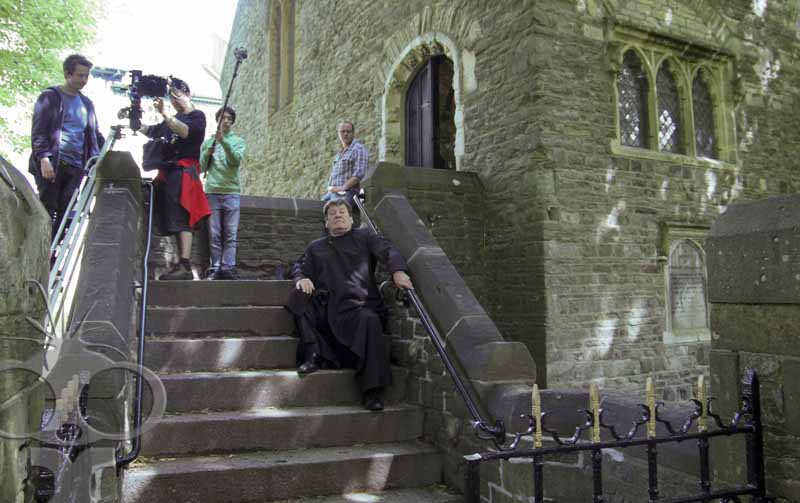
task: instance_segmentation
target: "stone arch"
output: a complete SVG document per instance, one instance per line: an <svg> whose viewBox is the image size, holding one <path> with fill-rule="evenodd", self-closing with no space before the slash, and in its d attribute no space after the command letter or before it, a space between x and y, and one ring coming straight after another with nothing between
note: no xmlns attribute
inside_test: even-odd
<svg viewBox="0 0 800 503"><path fill-rule="evenodd" d="M379 160L404 164L405 134L405 95L411 80L421 65L427 61L431 56L442 55L451 60L453 65L453 89L455 105L455 115L454 120L456 128L454 154L456 165L456 170L460 170L464 154L465 136L464 125L463 81L464 75L462 51L452 38L442 32L429 32L415 37L396 57L387 72L382 100L381 131L379 146Z"/></svg>

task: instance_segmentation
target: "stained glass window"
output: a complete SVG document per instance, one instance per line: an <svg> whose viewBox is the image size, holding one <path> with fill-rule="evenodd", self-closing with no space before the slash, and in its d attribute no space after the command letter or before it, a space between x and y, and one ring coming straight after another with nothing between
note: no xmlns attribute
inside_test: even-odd
<svg viewBox="0 0 800 503"><path fill-rule="evenodd" d="M658 101L659 150L664 152L677 153L682 153L681 136L680 98L674 78L668 66L668 61L660 66L657 76L657 85L656 90Z"/></svg>
<svg viewBox="0 0 800 503"><path fill-rule="evenodd" d="M713 104L705 79L698 73L693 82L692 87L692 92L696 148L698 156L710 158L716 158L716 139L714 131Z"/></svg>
<svg viewBox="0 0 800 503"><path fill-rule="evenodd" d="M647 129L647 79L639 59L634 51L628 51L624 56L621 70L618 79L619 103L620 141L622 145L642 148L646 147Z"/></svg>

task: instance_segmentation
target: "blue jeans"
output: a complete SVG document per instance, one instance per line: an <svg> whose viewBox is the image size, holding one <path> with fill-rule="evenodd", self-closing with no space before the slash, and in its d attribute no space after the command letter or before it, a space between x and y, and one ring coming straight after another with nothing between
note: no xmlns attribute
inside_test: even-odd
<svg viewBox="0 0 800 503"><path fill-rule="evenodd" d="M207 196L211 211L208 227L209 231L211 271L222 270L228 271L235 268L236 260L238 227L240 218L240 194L208 194Z"/></svg>

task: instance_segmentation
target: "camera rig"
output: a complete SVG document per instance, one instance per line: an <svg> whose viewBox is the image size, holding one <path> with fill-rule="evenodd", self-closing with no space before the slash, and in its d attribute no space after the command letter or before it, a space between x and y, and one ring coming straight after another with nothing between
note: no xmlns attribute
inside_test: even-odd
<svg viewBox="0 0 800 503"><path fill-rule="evenodd" d="M143 97L162 98L167 96L172 76L167 78L154 75L143 75L142 70L130 70L131 82L128 88L128 94L130 101L130 106L120 109L117 116L121 119L129 118L129 127L135 132L141 128L141 120L142 116L141 99Z"/></svg>

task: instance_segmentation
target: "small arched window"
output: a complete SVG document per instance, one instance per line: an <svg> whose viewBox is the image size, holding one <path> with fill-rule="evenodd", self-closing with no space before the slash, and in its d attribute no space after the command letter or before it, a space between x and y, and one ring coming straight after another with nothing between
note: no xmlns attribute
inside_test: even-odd
<svg viewBox="0 0 800 503"><path fill-rule="evenodd" d="M695 140L697 155L702 157L713 158L717 157L716 147L717 143L714 128L713 103L709 90L708 84L700 71L693 80L692 87L692 98L695 132Z"/></svg>
<svg viewBox="0 0 800 503"><path fill-rule="evenodd" d="M633 49L625 53L618 78L620 138L620 143L625 146L647 148L647 97L648 83L639 58Z"/></svg>
<svg viewBox="0 0 800 503"><path fill-rule="evenodd" d="M672 72L669 67L669 62L664 62L659 69L657 76L656 90L658 101L659 150L663 152L676 153L683 153L681 142L681 131L682 123L680 113L680 99L677 86Z"/></svg>

